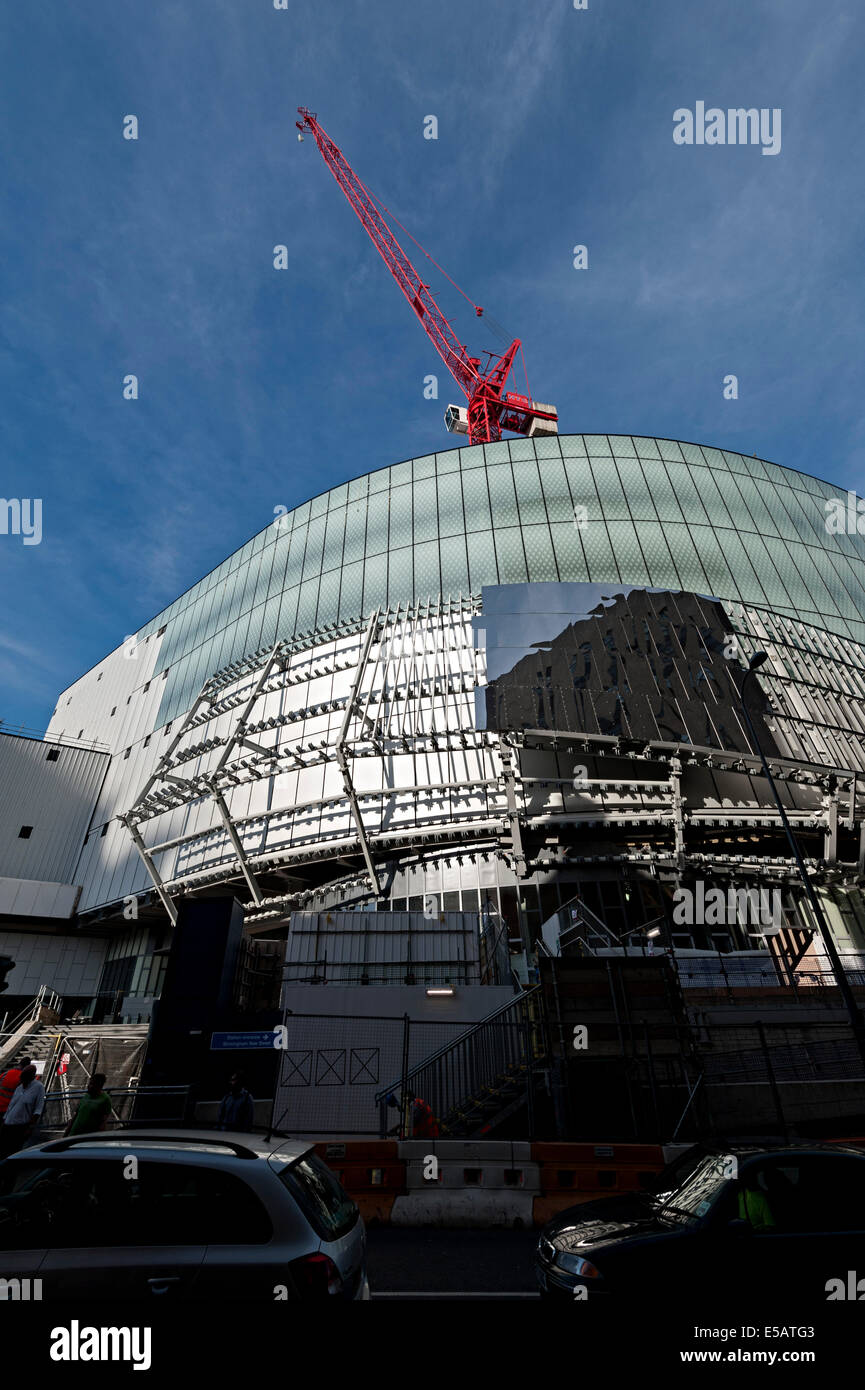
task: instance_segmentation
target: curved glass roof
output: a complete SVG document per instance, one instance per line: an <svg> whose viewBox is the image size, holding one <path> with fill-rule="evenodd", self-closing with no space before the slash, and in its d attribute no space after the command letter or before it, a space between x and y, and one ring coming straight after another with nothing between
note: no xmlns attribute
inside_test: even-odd
<svg viewBox="0 0 865 1390"><path fill-rule="evenodd" d="M207 675L274 640L335 620L356 617L379 605L479 591L484 584L585 580L686 590L762 607L865 642L865 536L827 533L827 500L846 497L846 490L775 464L715 448L665 439L609 435L564 435L554 439L518 440L461 448L402 462L346 482L297 507L259 533L140 630L140 638L167 626L158 668L170 667L157 725L187 709Z"/></svg>

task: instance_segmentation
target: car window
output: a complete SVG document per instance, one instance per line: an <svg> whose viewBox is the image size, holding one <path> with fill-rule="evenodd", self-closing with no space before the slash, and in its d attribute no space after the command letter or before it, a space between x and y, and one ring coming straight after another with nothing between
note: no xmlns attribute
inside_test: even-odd
<svg viewBox="0 0 865 1390"><path fill-rule="evenodd" d="M6 1163L0 1170L0 1249L69 1248L127 1245L254 1244L267 1242L272 1236L271 1220L261 1202L242 1179L224 1171L185 1164L153 1163L139 1156L136 1176L126 1176L129 1166L119 1156L116 1162L71 1160L48 1163Z"/></svg>
<svg viewBox="0 0 865 1390"><path fill-rule="evenodd" d="M762 1220L768 1233L865 1231L865 1160L842 1154L786 1155L759 1161L743 1170L742 1181L750 1183L750 1191L759 1193L752 1222ZM752 1216L748 1205L755 1205L746 1198L744 1203L746 1220Z"/></svg>
<svg viewBox="0 0 865 1390"><path fill-rule="evenodd" d="M280 1170L278 1176L297 1201L302 1210L321 1239L331 1241L339 1238L353 1228L359 1216L358 1209L329 1168L313 1152Z"/></svg>

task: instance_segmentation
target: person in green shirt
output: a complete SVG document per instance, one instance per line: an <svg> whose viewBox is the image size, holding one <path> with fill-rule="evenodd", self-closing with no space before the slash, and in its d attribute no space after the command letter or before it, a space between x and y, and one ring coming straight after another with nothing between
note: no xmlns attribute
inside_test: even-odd
<svg viewBox="0 0 865 1390"><path fill-rule="evenodd" d="M765 1233L776 1228L776 1224L766 1195L760 1186L758 1176L753 1168L745 1172L738 1196L738 1214L740 1219L748 1221L755 1233Z"/></svg>
<svg viewBox="0 0 865 1390"><path fill-rule="evenodd" d="M98 1131L106 1128L108 1119L111 1113L111 1101L109 1096L103 1089L106 1078L105 1074L95 1073L91 1076L86 1095L80 1100L75 1114L64 1134L71 1135Z"/></svg>

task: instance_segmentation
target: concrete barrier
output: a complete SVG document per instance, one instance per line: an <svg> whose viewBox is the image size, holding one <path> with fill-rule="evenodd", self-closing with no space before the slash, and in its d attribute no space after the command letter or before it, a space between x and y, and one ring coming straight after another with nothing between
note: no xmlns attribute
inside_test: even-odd
<svg viewBox="0 0 865 1390"><path fill-rule="evenodd" d="M643 1189L647 1176L661 1171L665 1160L660 1146L632 1144L533 1143L519 1141L418 1139L406 1141L370 1140L318 1142L315 1150L339 1177L369 1223L405 1226L480 1227L541 1225L566 1207L608 1195Z"/></svg>
<svg viewBox="0 0 865 1390"><path fill-rule="evenodd" d="M400 1143L400 1155L406 1162L407 1193L394 1201L391 1219L393 1225L458 1227L531 1226L533 1219L533 1203L539 1191L539 1165L532 1160L530 1143L513 1141L410 1140Z"/></svg>

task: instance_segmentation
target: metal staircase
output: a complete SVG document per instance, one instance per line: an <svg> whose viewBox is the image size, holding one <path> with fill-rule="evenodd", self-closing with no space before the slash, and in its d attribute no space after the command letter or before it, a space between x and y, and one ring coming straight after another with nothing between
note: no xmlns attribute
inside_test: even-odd
<svg viewBox="0 0 865 1390"><path fill-rule="evenodd" d="M429 1104L438 1120L441 1138L485 1137L525 1106L528 1112L528 1127L531 1132L535 1087L546 1056L545 1032L542 1021L540 989L536 984L520 993L413 1068L377 1094L384 1134L387 1095L401 1093L421 1097Z"/></svg>

